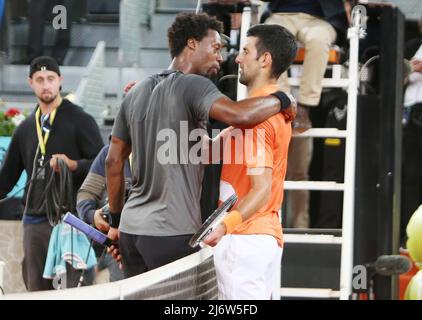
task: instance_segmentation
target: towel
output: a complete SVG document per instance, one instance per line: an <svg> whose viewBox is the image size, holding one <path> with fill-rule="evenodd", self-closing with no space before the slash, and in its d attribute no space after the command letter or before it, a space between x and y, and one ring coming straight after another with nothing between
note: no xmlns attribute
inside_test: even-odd
<svg viewBox="0 0 422 320"><path fill-rule="evenodd" d="M65 273L66 273L66 263L72 264L73 268L79 270L84 270L92 268L98 263L93 248L90 249L90 243L88 239L85 235L69 225L65 223L60 223L53 228L50 238L49 246L44 271L43 278L52 279ZM72 248L72 237L73 239L73 251Z"/></svg>

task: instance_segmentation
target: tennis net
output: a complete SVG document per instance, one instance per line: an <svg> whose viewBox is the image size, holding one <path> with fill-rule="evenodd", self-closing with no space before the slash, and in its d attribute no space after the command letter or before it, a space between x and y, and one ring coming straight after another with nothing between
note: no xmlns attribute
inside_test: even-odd
<svg viewBox="0 0 422 320"><path fill-rule="evenodd" d="M136 299L145 300L212 300L217 299L217 283L213 260L212 251L210 248L205 248L200 251L171 263L161 267L131 278L115 282L96 285L92 286L68 289L15 294L0 295L0 300L102 300L132 300Z"/></svg>

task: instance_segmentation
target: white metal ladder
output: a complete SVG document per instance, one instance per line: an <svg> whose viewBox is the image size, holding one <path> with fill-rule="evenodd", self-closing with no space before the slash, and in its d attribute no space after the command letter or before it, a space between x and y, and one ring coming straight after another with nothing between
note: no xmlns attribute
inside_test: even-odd
<svg viewBox="0 0 422 320"><path fill-rule="evenodd" d="M332 181L285 181L284 190L290 190L343 191L342 230L342 237L321 234L317 235L293 235L285 234L285 243L291 243L336 244L341 245L340 290L305 288L278 288L277 296L290 297L315 298L338 298L344 300L348 300L352 292L354 225L354 202L356 147L357 96L359 83L359 70L358 63L359 39L364 38L366 34L366 9L362 6L355 6L352 12L352 25L348 30L348 37L350 45L348 78L341 78L341 65L333 65L332 77L323 79L322 86L328 88L348 88L347 113L347 130L341 130L334 128L312 128L301 134L294 135L294 138L310 137L315 138L346 138L344 183L339 183ZM245 8L242 17L240 44L241 48L246 41L246 32L250 25L251 19L251 13L250 8ZM246 98L246 87L238 82L237 100ZM289 78L289 85L298 86L300 82L300 78Z"/></svg>
<svg viewBox="0 0 422 320"><path fill-rule="evenodd" d="M352 13L352 25L348 31L348 38L350 42L350 47L348 79L341 78L340 65L333 65L333 78L323 80L323 87L341 87L348 88L347 115L347 130L341 130L334 128L315 128L294 136L296 138L306 137L319 138L346 138L344 184L331 181L285 181L285 190L308 190L331 191L343 191L342 230L342 237L337 237L330 235L286 235L286 242L317 243L328 243L341 245L340 287L339 291L327 289L283 288L282 295L289 297L295 296L321 298L339 298L343 300L349 299L352 292L353 260L354 230L354 201L356 149L357 98L359 82L358 54L359 48L359 39L365 37L365 25L366 11L363 6L356 6ZM289 79L289 85L298 85L298 79Z"/></svg>

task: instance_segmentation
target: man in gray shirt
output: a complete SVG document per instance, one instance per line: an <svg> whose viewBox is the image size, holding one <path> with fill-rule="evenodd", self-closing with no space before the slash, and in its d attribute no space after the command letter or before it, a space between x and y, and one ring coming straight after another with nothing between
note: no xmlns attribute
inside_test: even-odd
<svg viewBox="0 0 422 320"><path fill-rule="evenodd" d="M203 166L198 160L196 147L202 135L206 134L206 124L210 117L237 127L254 126L291 105L289 98L280 91L269 96L234 102L222 94L207 77L217 73L222 62L221 49L221 23L205 14L179 14L168 32L170 49L173 59L170 69L139 82L127 95L116 118L112 133L112 139L106 163L110 211L112 219L108 235L112 240L119 241L119 248L111 247L114 257L122 260L125 277L130 277L155 268L180 258L192 252L188 244L189 239L201 226L200 200ZM133 187L123 209L124 199L123 169L125 161L132 151L132 177ZM293 112L286 112L286 117L291 117Z"/></svg>

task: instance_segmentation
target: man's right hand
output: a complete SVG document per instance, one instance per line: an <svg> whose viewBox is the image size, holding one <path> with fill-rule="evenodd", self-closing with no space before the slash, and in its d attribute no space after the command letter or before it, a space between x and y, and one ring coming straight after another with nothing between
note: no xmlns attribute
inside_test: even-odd
<svg viewBox="0 0 422 320"><path fill-rule="evenodd" d="M204 240L203 242L208 245L212 247L213 247L218 244L218 243L226 233L226 225L225 227L224 223L220 223Z"/></svg>
<svg viewBox="0 0 422 320"><path fill-rule="evenodd" d="M110 225L106 222L102 216L103 212L102 208L99 209L94 212L94 226L99 230L102 232L108 232L110 228Z"/></svg>
<svg viewBox="0 0 422 320"><path fill-rule="evenodd" d="M117 262L121 262L121 256L119 248L117 244L119 239L120 234L118 229L109 227L108 235L107 236L117 245L113 245L108 248L108 252Z"/></svg>

